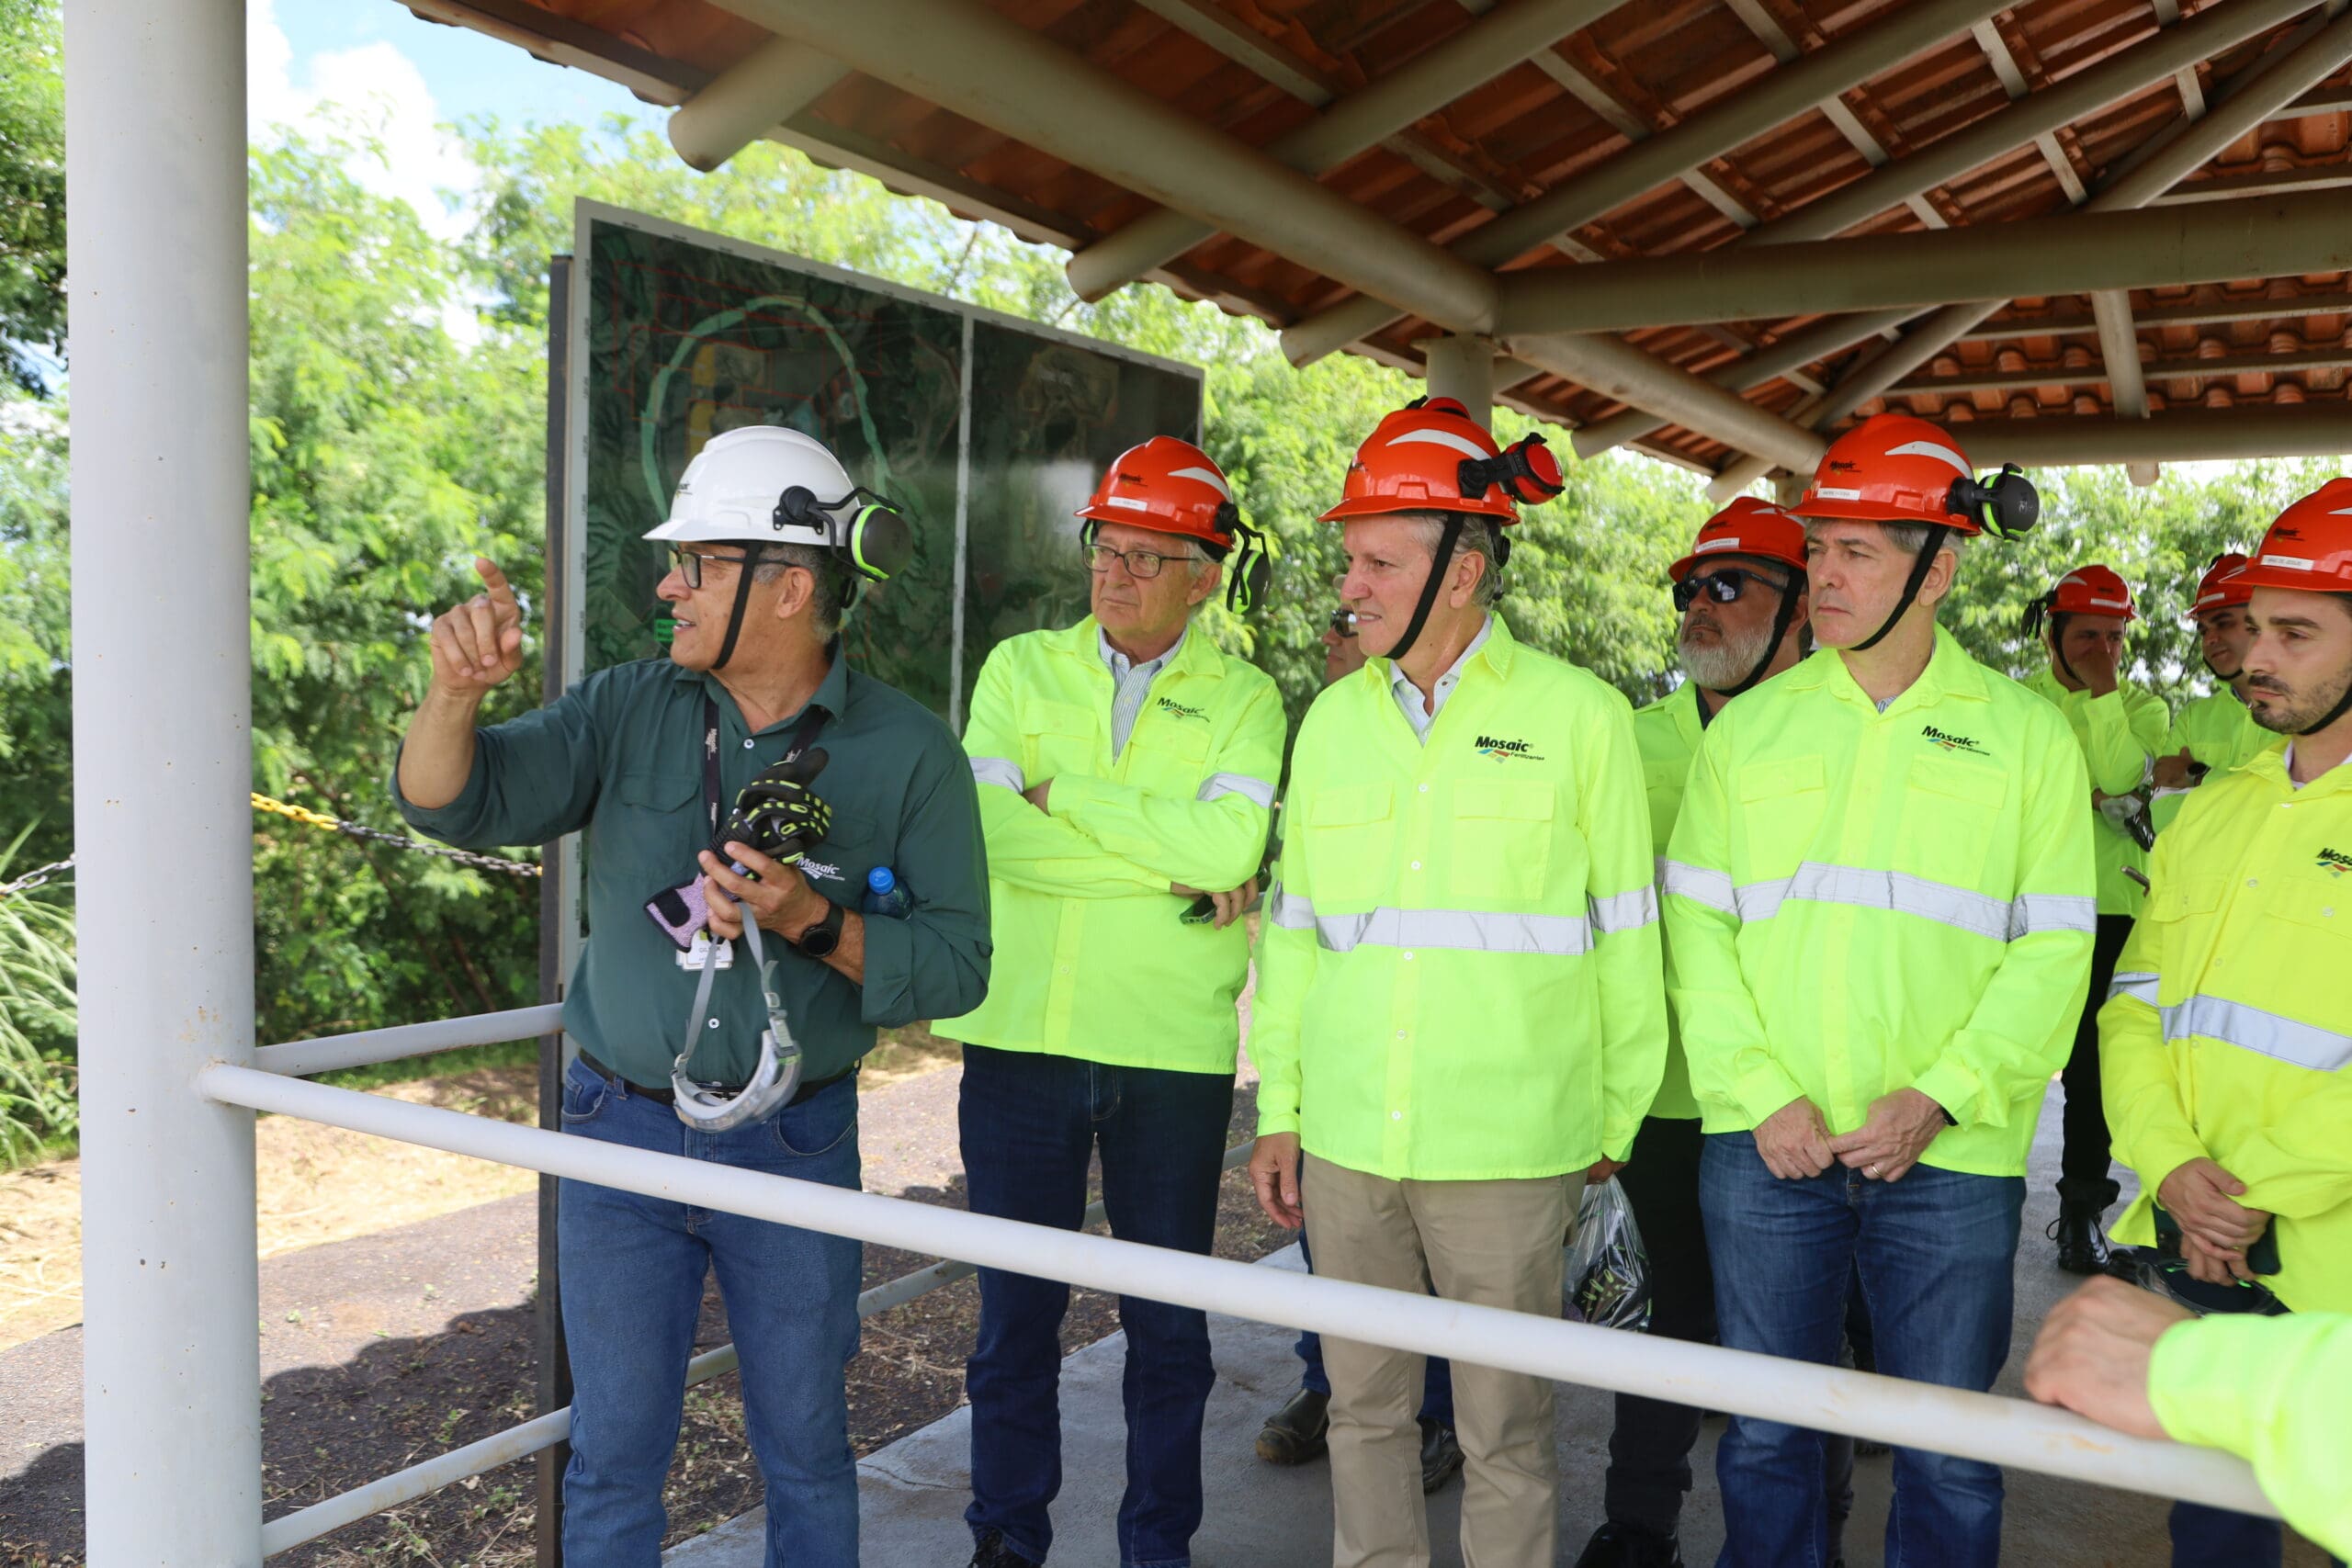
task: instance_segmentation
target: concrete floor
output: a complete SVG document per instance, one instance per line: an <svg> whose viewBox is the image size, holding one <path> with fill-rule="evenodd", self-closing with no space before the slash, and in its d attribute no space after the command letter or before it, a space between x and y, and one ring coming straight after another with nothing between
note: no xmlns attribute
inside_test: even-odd
<svg viewBox="0 0 2352 1568"><path fill-rule="evenodd" d="M1281 1471L1256 1461L1251 1447L1261 1419L1296 1386L1291 1331L1236 1319L1211 1318L1218 1382L1207 1409L1204 1461L1208 1515L1193 1546L1197 1568L1310 1568L1329 1562L1329 1503L1325 1465ZM864 1562L882 1568L962 1568L972 1548L961 1514L967 1498L968 1408L881 1450L860 1464ZM2167 1561L2163 1501L2017 1472L2008 1476L2004 1562L2030 1568L2158 1568ZM1056 1564L1115 1565L1118 1559L1113 1523L1121 1490L1124 1434L1118 1393L1125 1341L1115 1335L1069 1357L1061 1382L1066 1481L1055 1507ZM2054 1219L2059 1091L2054 1088L2039 1129L2017 1270L2018 1328L2013 1354L1996 1392L2018 1395L2024 1355L2043 1315L2076 1282L2057 1270L2042 1230ZM1562 1563L1570 1562L1601 1517L1600 1486L1611 1420L1610 1395L1565 1386L1559 1402ZM1682 1520L1684 1554L1693 1568L1711 1562L1723 1540L1723 1518L1713 1478L1713 1450L1723 1422L1705 1427L1692 1464L1698 1479ZM762 1513L756 1511L670 1551L670 1568L761 1568ZM1889 1460L1861 1461L1847 1551L1851 1568L1879 1564L1889 1495ZM1430 1501L1430 1526L1436 1568L1458 1568L1456 1483ZM2288 1568L2321 1568L2324 1555L2297 1540L2288 1549ZM1297 1268L1295 1247L1266 1260L1267 1266Z"/></svg>

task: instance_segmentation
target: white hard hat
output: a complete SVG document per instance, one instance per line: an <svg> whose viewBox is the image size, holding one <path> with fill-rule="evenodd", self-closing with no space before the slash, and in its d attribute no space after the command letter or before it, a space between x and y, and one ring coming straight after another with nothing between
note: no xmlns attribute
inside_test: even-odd
<svg viewBox="0 0 2352 1568"><path fill-rule="evenodd" d="M785 522L778 505L787 489L800 487L818 502L832 503L853 492L854 483L839 460L818 440L797 430L774 426L747 426L725 432L710 440L686 468L676 487L668 519L642 536L650 541L733 542L755 540L828 545L827 529Z"/></svg>

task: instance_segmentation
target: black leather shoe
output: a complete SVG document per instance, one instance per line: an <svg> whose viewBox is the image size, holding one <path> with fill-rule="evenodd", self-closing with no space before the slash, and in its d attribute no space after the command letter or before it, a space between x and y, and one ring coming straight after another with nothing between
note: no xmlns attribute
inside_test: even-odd
<svg viewBox="0 0 2352 1568"><path fill-rule="evenodd" d="M1329 1394L1303 1388L1267 1419L1256 1440L1255 1451L1262 1461L1293 1467L1322 1457L1327 1450Z"/></svg>
<svg viewBox="0 0 2352 1568"><path fill-rule="evenodd" d="M1422 1487L1425 1495L1436 1492L1463 1469L1464 1456L1453 1427L1430 1417L1421 1417L1419 1421L1421 1438L1420 1455Z"/></svg>
<svg viewBox="0 0 2352 1568"><path fill-rule="evenodd" d="M1575 1568L1684 1568L1677 1536L1657 1534L1613 1521L1605 1523L1595 1532L1576 1562Z"/></svg>
<svg viewBox="0 0 2352 1568"><path fill-rule="evenodd" d="M2057 1243L2058 1263L2063 1271L2087 1277L2107 1272L2111 1258L2111 1250L2099 1224L2101 1211L2087 1204L2062 1203L2060 1214L2045 1233Z"/></svg>
<svg viewBox="0 0 2352 1568"><path fill-rule="evenodd" d="M1036 1564L1014 1551L1006 1544L1001 1533L991 1530L979 1540L968 1568L1037 1568Z"/></svg>

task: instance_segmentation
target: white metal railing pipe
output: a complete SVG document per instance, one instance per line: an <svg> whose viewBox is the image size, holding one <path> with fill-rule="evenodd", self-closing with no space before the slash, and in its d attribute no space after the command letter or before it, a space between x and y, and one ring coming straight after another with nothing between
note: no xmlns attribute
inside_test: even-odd
<svg viewBox="0 0 2352 1568"><path fill-rule="evenodd" d="M2023 1401L1634 1334L1052 1229L592 1141L223 1065L202 1074L202 1091L221 1101L295 1116L647 1195L1143 1298L1566 1382L2033 1470L2086 1483L2277 1517L2245 1462L2223 1453L2121 1435L2066 1412Z"/></svg>
<svg viewBox="0 0 2352 1568"><path fill-rule="evenodd" d="M567 1438L571 1407L566 1406L266 1523L262 1534L264 1556L274 1555L390 1508L554 1446ZM944 1259L865 1291L857 1302L861 1320L898 1307L977 1271L974 1264ZM690 1359L684 1384L689 1389L738 1370L739 1357L731 1342ZM1247 1161L1255 1145L1252 1139L1227 1150L1221 1167L1227 1171ZM1099 1200L1085 1210L1081 1224L1102 1223L1107 1217L1106 1204Z"/></svg>
<svg viewBox="0 0 2352 1568"><path fill-rule="evenodd" d="M560 1029L563 1005L549 1004L322 1037L261 1047L254 1054L254 1066L269 1072L297 1077L442 1052L534 1038Z"/></svg>

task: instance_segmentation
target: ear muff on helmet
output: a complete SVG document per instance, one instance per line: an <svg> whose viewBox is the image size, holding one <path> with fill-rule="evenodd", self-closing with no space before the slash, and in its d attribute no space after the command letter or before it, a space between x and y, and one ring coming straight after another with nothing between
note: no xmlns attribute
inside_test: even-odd
<svg viewBox="0 0 2352 1568"><path fill-rule="evenodd" d="M2064 629L2069 617L2068 613L2057 611L2058 589L2054 588L2030 602L2021 619L2021 631L2028 639L2039 640L2047 626L2049 645L2054 660L2067 681L2078 685L2085 683L2068 660L2064 649Z"/></svg>
<svg viewBox="0 0 2352 1568"><path fill-rule="evenodd" d="M1974 518L1984 532L2005 541L2015 541L2032 530L2039 522L2040 493L2016 464L2005 464L1988 483L1964 475L1953 482L1947 504L1948 513ZM1855 651L1869 650L1884 638L1910 608L1953 526L1948 524L1929 524L1927 537L1894 610L1872 636L1855 645Z"/></svg>
<svg viewBox="0 0 2352 1568"><path fill-rule="evenodd" d="M1499 488L1507 496L1522 504L1537 504L1563 493L1566 480L1559 464L1542 434L1531 434L1490 458L1464 458L1458 467L1457 486L1464 500L1481 499L1490 488Z"/></svg>
<svg viewBox="0 0 2352 1568"><path fill-rule="evenodd" d="M2012 542L2032 530L2038 524L2040 509L2039 492L2016 464L2006 464L1988 483L1964 476L1954 482L1949 505L1950 512L1976 519L1984 533Z"/></svg>
<svg viewBox="0 0 2352 1568"><path fill-rule="evenodd" d="M868 581L885 581L903 571L912 558L914 544L911 524L888 500L860 486L834 501L822 501L805 487L797 485L786 488L774 511L771 525L779 532L789 526L818 533L827 546L843 555L858 577ZM844 521L842 510L861 502Z"/></svg>

